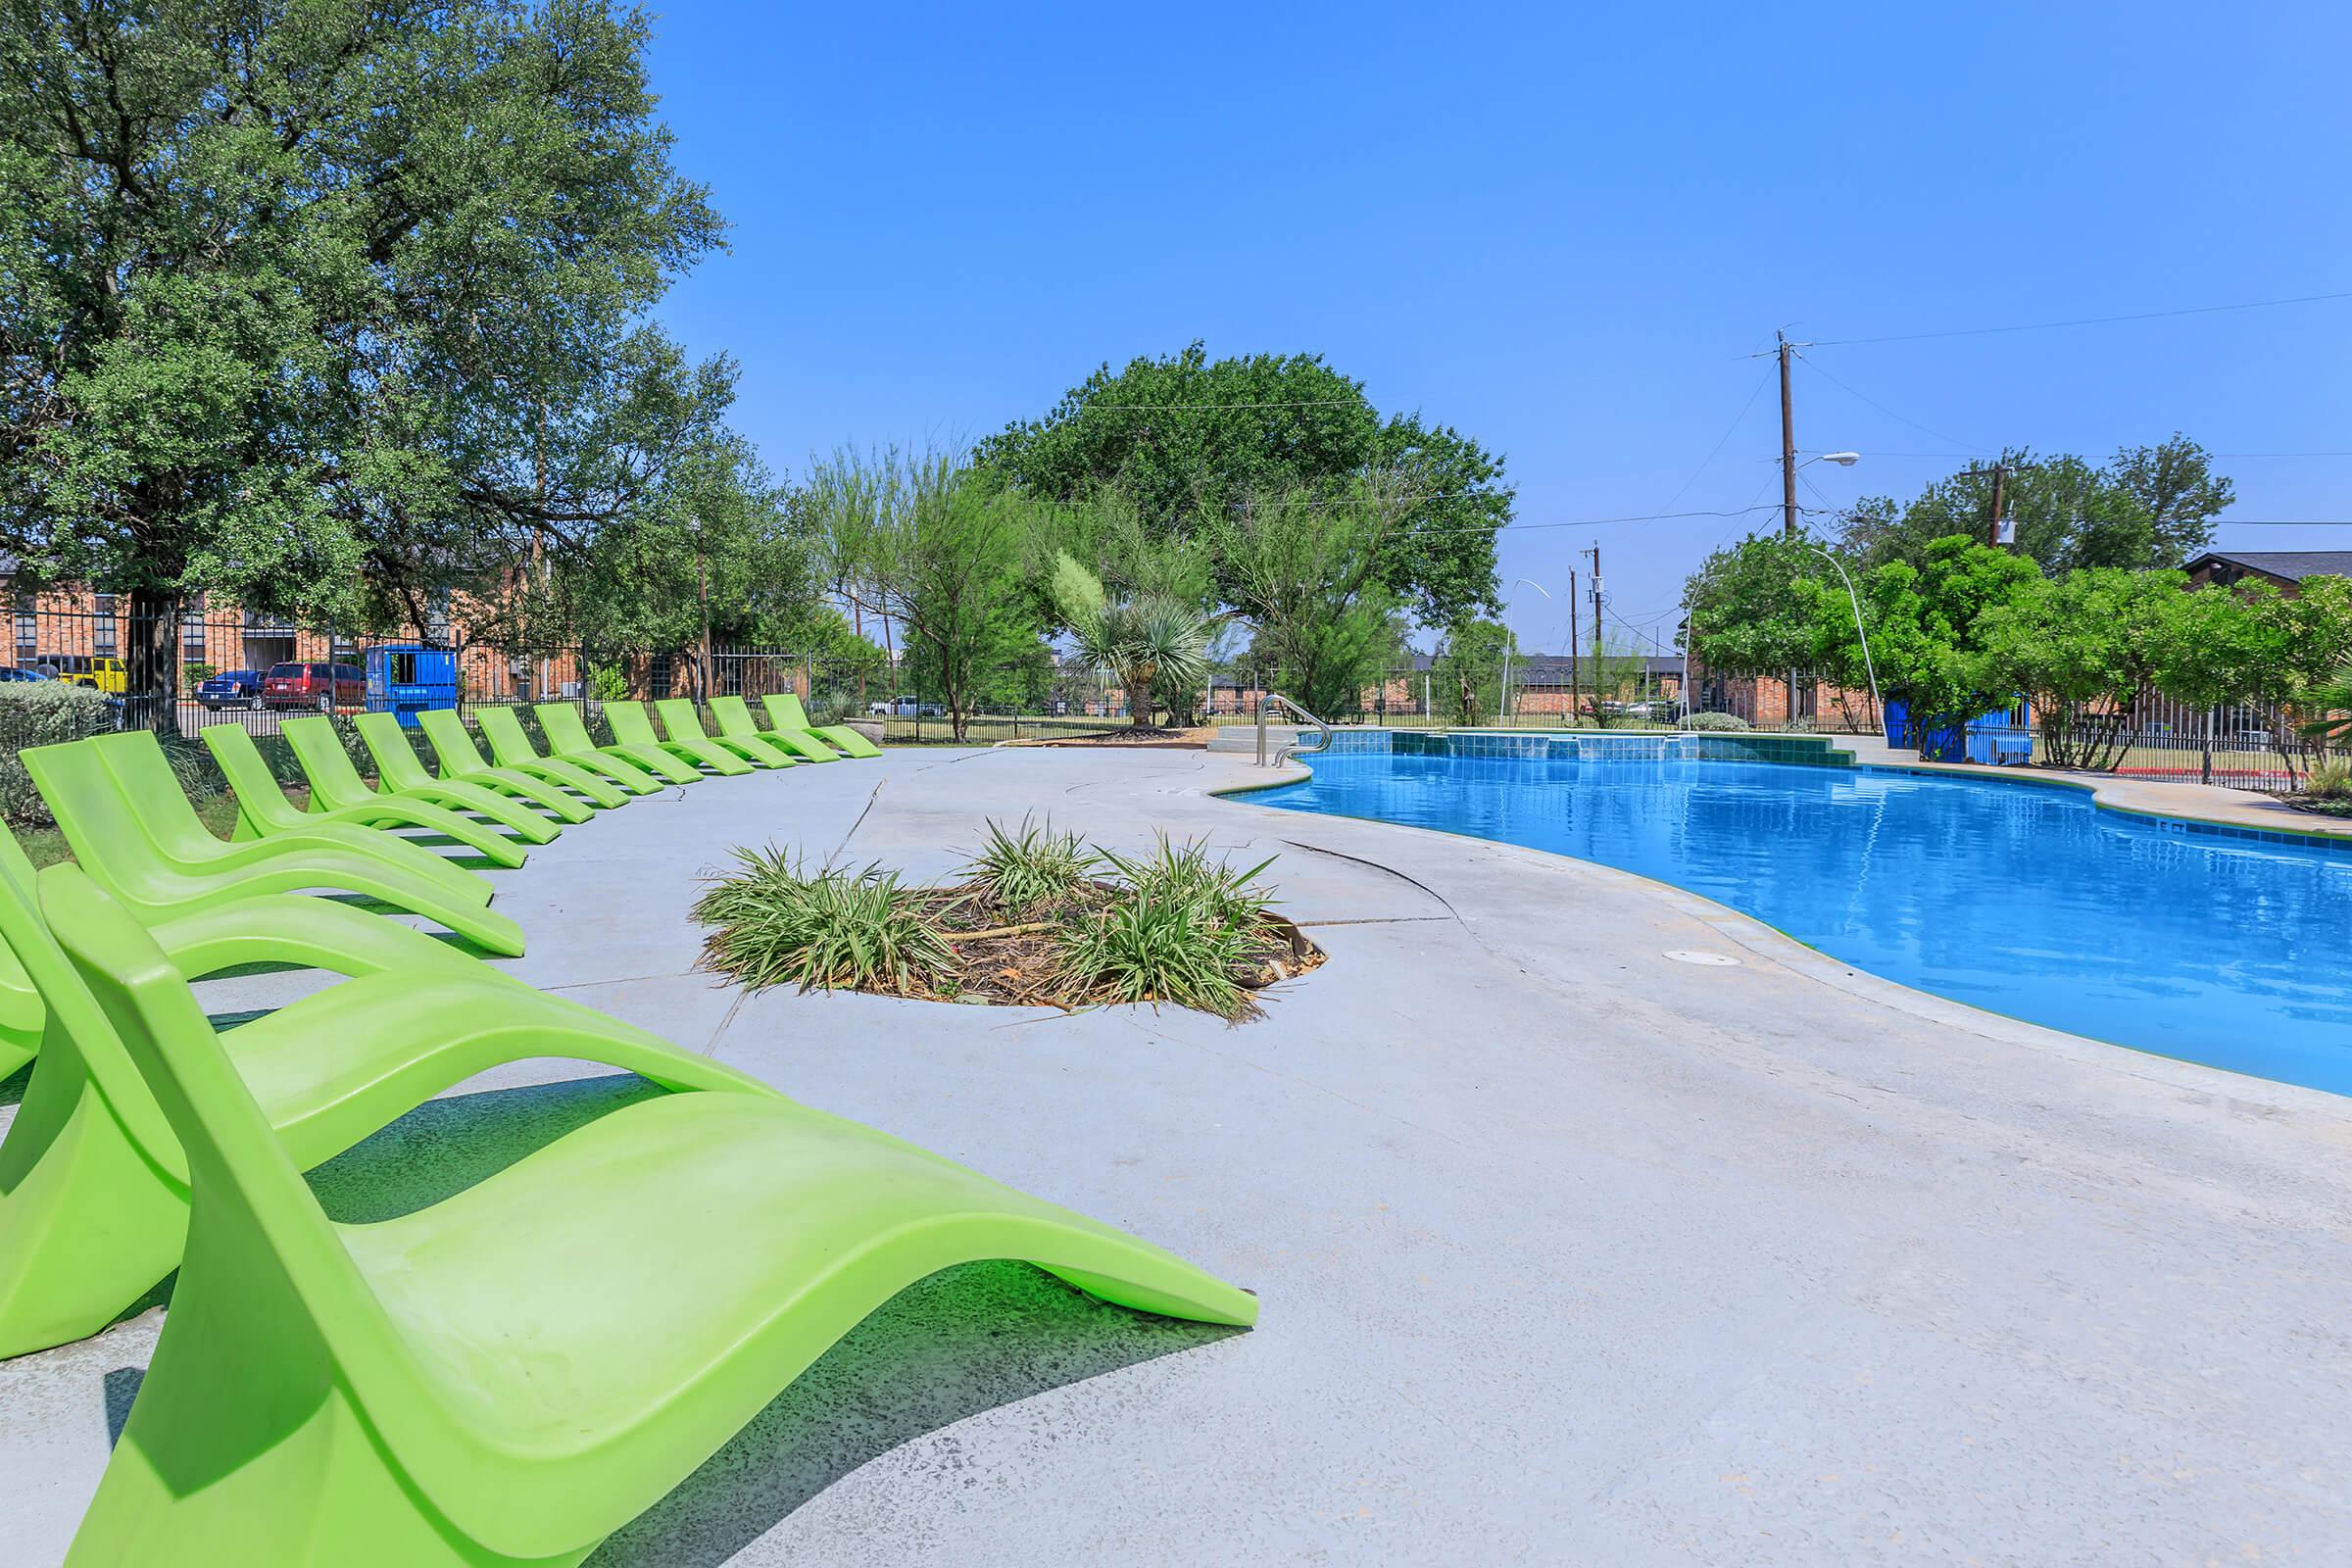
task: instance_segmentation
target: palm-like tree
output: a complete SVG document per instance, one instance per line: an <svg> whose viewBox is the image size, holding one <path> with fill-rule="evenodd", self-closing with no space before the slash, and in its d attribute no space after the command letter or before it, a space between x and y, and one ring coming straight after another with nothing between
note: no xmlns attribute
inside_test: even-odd
<svg viewBox="0 0 2352 1568"><path fill-rule="evenodd" d="M2342 745L2352 741L2352 659L2336 666L2328 680L2309 689L2296 705L2315 715L2300 726L2300 732L2307 738L2330 745Z"/></svg>
<svg viewBox="0 0 2352 1568"><path fill-rule="evenodd" d="M1063 551L1056 554L1052 590L1084 659L1118 681L1128 697L1134 725L1149 728L1154 712L1152 694L1157 681L1188 688L1204 680L1209 672L1208 647L1218 617L1170 595L1150 592L1113 595L1099 577Z"/></svg>

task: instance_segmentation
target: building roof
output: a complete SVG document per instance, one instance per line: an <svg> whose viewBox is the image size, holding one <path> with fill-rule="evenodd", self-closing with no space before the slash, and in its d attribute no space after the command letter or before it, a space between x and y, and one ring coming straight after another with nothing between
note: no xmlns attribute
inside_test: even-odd
<svg viewBox="0 0 2352 1568"><path fill-rule="evenodd" d="M2352 550L2328 550L2324 551L2209 551L2186 564L2189 571L2217 564L2225 564L2291 582L2313 575L2352 575Z"/></svg>

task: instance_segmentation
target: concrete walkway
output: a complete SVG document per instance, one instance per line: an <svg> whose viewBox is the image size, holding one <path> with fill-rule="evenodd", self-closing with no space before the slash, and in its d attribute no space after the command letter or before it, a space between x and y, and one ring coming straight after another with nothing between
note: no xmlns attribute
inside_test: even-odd
<svg viewBox="0 0 2352 1568"><path fill-rule="evenodd" d="M882 760L700 783L578 826L497 881L533 946L517 972L765 1075L792 1092L1156 1240L1261 1293L1263 1323L1248 1335L1135 1319L1007 1264L942 1275L872 1318L677 1493L593 1558L598 1565L1144 1563L2087 1564L2352 1561L2352 1102L2050 1034L1861 977L1719 907L1618 872L1512 848L1208 797L1256 770L1222 754L894 751ZM988 817L1033 811L1126 848L1164 828L1259 859L1334 961L1270 998L1268 1018L1239 1027L1178 1011L1046 1013L717 989L698 973L686 906L732 844L770 842L944 876ZM157 1312L78 1346L0 1365L0 1509L10 1564L58 1561L151 1350ZM522 1148L643 1091L536 1063L429 1105L314 1178L331 1213L361 1220L464 1185ZM209 985L218 1011L270 1006L309 982L276 976Z"/></svg>

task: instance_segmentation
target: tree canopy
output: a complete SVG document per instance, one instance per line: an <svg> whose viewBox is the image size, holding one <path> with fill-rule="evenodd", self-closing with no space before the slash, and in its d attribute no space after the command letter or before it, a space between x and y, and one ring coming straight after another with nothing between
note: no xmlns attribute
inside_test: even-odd
<svg viewBox="0 0 2352 1568"><path fill-rule="evenodd" d="M2004 453L1998 463L2010 468L2003 486L2003 515L2016 523L2016 549L2054 575L2099 567L2141 569L2179 567L2210 544L2218 514L2234 499L2230 480L2213 473L2209 457L2198 444L2178 433L2158 445L2123 448L2103 466L2073 455L2036 456L2023 449ZM1934 481L1908 504L1883 496L1860 501L1841 517L1837 538L1841 551L1873 566L1897 559L1919 564L1932 541L1953 534L1990 541L1994 478L1989 462Z"/></svg>
<svg viewBox="0 0 2352 1568"><path fill-rule="evenodd" d="M1408 498L1374 562L1373 578L1423 625L1446 625L1483 610L1498 610L1494 536L1511 517L1515 494L1505 480L1503 461L1450 426L1427 423L1417 413L1382 416L1356 382L1313 355L1255 355L1212 361L1197 341L1175 356L1138 358L1116 372L1106 363L1039 419L1015 422L976 445L974 459L1034 499L1076 504L1106 488L1116 488L1155 528L1187 536L1277 495L1294 504L1341 500L1368 474L1383 473ZM1216 586L1224 605L1244 609L1241 584L1221 572Z"/></svg>
<svg viewBox="0 0 2352 1568"><path fill-rule="evenodd" d="M659 528L740 476L722 421L735 372L723 359L693 365L644 315L677 273L721 240L704 188L678 174L645 76L646 16L597 0L261 0L231 8L185 0L117 7L13 0L0 40L0 530L31 577L82 579L125 595L163 643L132 651L134 685L167 655L173 599L201 588L312 620L422 622L428 593L497 583L521 561L586 551L606 527Z"/></svg>

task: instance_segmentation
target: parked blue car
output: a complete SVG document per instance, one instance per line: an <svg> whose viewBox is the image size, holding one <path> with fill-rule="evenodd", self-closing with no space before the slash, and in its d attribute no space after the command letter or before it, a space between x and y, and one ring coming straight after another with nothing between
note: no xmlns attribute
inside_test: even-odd
<svg viewBox="0 0 2352 1568"><path fill-rule="evenodd" d="M0 667L0 681L22 682L26 681L50 681L58 678L54 670L42 667Z"/></svg>
<svg viewBox="0 0 2352 1568"><path fill-rule="evenodd" d="M252 669L238 669L219 672L203 680L198 686L196 696L204 708L215 710L226 708L260 708L263 671Z"/></svg>

